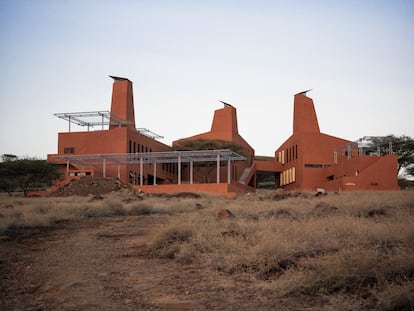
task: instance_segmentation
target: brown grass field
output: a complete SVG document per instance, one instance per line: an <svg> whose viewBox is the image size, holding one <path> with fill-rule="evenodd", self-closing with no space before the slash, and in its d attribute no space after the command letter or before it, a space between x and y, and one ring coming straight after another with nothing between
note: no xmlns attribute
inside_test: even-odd
<svg viewBox="0 0 414 311"><path fill-rule="evenodd" d="M126 189L103 195L102 199L76 196L66 197L31 198L0 196L0 310L313 310L414 310L414 191L332 193L316 197L312 194L278 194L274 191L260 191L230 199L205 195L198 198L185 198L166 196L150 196ZM218 212L224 209L231 211L234 217L218 218Z"/></svg>

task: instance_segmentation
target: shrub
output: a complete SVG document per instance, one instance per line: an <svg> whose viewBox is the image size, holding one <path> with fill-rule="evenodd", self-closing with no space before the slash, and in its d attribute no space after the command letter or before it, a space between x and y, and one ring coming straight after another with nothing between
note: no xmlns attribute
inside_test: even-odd
<svg viewBox="0 0 414 311"><path fill-rule="evenodd" d="M188 228L178 227L173 226L161 232L157 235L152 243L152 248L156 250L169 247L173 244L187 242L193 237L193 233L192 229Z"/></svg>

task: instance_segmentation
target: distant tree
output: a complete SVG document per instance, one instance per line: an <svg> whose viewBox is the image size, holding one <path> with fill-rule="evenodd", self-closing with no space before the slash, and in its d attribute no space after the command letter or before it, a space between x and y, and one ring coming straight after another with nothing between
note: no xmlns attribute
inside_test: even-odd
<svg viewBox="0 0 414 311"><path fill-rule="evenodd" d="M404 135L400 136L389 135L387 136L366 136L358 140L360 143L363 142L363 148L365 153L370 154L379 154L379 155L390 152L390 147L392 148L392 152L398 156L398 172L399 174L403 168L406 174L414 176L414 139L408 136Z"/></svg>
<svg viewBox="0 0 414 311"><path fill-rule="evenodd" d="M16 155L12 154L2 154L1 156L2 162L17 160L19 158Z"/></svg>
<svg viewBox="0 0 414 311"><path fill-rule="evenodd" d="M34 159L17 159L19 160L0 162L0 189L11 195L13 191L22 191L25 197L29 192L42 187L47 187L51 185L53 181L61 177L61 173L56 165L44 160Z"/></svg>

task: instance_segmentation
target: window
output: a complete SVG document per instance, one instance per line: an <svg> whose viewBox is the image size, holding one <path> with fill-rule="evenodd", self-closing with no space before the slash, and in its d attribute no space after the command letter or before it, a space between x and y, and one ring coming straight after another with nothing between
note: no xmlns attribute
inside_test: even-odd
<svg viewBox="0 0 414 311"><path fill-rule="evenodd" d="M73 154L75 152L75 148L73 147L65 147L64 149L64 153L67 154Z"/></svg>
<svg viewBox="0 0 414 311"><path fill-rule="evenodd" d="M304 167L307 168L321 168L324 166L321 164L305 164Z"/></svg>

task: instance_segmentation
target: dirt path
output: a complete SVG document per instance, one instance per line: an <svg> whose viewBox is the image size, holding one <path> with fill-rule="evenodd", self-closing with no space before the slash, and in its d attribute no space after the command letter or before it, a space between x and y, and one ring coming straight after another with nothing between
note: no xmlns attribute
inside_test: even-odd
<svg viewBox="0 0 414 311"><path fill-rule="evenodd" d="M318 310L317 301L275 299L273 293L261 284L247 276L222 274L201 263L179 264L172 260L155 257L148 249L147 244L160 226L168 221L167 216L157 215L151 216L109 217L91 218L78 223L60 224L58 228L46 230L26 230L13 237L2 237L0 252L0 310L254 310Z"/></svg>

